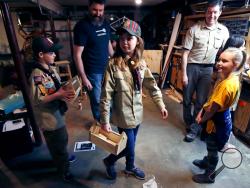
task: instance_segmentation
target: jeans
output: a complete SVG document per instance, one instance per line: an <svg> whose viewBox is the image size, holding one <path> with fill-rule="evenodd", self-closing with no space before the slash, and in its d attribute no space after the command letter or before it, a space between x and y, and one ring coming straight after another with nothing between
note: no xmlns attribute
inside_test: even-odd
<svg viewBox="0 0 250 188"><path fill-rule="evenodd" d="M93 89L89 91L88 92L92 113L93 116L95 120L99 121L100 119L100 113L99 108L101 92L101 87L103 78L103 74L98 74L92 73L94 74L87 74L87 78L88 78L93 87Z"/></svg>
<svg viewBox="0 0 250 188"><path fill-rule="evenodd" d="M213 71L213 67L207 67L197 64L198 65L192 64L188 64L187 67L188 85L184 88L183 92L184 96L183 105L183 118L185 122L188 127L192 125L191 129L197 130L195 127L199 126L195 124L194 124L196 116L201 109L203 105L206 101L208 93L209 93L211 82L211 76ZM192 111L192 98L195 91L196 93L196 99L193 114ZM198 132L198 127L197 129Z"/></svg>
<svg viewBox="0 0 250 188"><path fill-rule="evenodd" d="M135 147L136 139L138 131L140 125L139 124L136 128L128 129L126 129L118 128L119 133L122 133L123 131L126 133L128 140L127 138L127 143L126 147L122 152L117 155L111 154L107 157L108 162L110 165L114 165L117 160L125 156L126 158L126 170L130 170L134 168L135 168L134 162L135 158Z"/></svg>

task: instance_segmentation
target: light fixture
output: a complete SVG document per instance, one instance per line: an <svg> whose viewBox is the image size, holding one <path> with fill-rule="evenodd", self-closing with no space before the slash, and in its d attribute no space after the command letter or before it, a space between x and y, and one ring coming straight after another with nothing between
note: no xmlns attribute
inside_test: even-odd
<svg viewBox="0 0 250 188"><path fill-rule="evenodd" d="M135 4L137 5L141 5L142 4L142 0L135 0Z"/></svg>

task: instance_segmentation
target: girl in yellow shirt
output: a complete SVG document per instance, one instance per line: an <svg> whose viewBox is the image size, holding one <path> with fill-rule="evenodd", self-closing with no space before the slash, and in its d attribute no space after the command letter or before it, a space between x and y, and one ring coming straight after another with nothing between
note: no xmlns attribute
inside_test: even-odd
<svg viewBox="0 0 250 188"><path fill-rule="evenodd" d="M217 64L218 72L221 78L216 84L209 99L204 105L202 109L198 114L196 120L198 124L203 124L201 123L207 122L207 128L206 130L208 134L206 141L208 154L201 160L194 160L193 164L205 170L205 174L198 174L193 176L193 181L200 183L214 183L215 179L213 173L216 168L218 161L218 151L222 149L225 144L228 140L232 129L232 122L230 112L230 106L233 104L238 92L240 83L239 80L238 72L240 68L244 63L246 59L246 54L239 49L235 48L228 48L221 54L219 60Z"/></svg>

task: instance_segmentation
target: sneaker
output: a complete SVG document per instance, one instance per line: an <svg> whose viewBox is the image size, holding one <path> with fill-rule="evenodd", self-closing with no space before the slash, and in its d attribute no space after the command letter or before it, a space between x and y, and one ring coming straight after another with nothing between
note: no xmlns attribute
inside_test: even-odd
<svg viewBox="0 0 250 188"><path fill-rule="evenodd" d="M202 169L206 169L208 166L207 157L205 157L201 160L197 160L199 159L193 161L193 164L198 167Z"/></svg>
<svg viewBox="0 0 250 188"><path fill-rule="evenodd" d="M129 170L125 169L124 173L125 171L125 174L132 175L136 177L137 179L144 180L145 178L145 174L141 169L137 168L134 168Z"/></svg>
<svg viewBox="0 0 250 188"><path fill-rule="evenodd" d="M190 142L194 141L195 137L196 139L196 134L194 133L192 133L192 131L188 133L187 133L184 139L185 142Z"/></svg>
<svg viewBox="0 0 250 188"><path fill-rule="evenodd" d="M115 180L117 176L117 174L115 170L115 165L110 165L107 158L105 158L104 157L103 162L106 168L106 174L108 178L108 179Z"/></svg>
<svg viewBox="0 0 250 188"><path fill-rule="evenodd" d="M74 155L70 155L68 159L69 162L72 163L76 161L76 156Z"/></svg>
<svg viewBox="0 0 250 188"><path fill-rule="evenodd" d="M63 174L63 180L67 182L71 181L75 178L74 177L70 172L67 172Z"/></svg>
<svg viewBox="0 0 250 188"><path fill-rule="evenodd" d="M197 174L192 177L192 179L194 182L202 184L203 183L209 183L207 184L214 183L215 181L215 179L214 174L206 172L203 174Z"/></svg>
<svg viewBox="0 0 250 188"><path fill-rule="evenodd" d="M222 149L219 151L223 153L223 152L228 153L234 153L237 151L235 149L237 148L233 145L229 143L226 143Z"/></svg>

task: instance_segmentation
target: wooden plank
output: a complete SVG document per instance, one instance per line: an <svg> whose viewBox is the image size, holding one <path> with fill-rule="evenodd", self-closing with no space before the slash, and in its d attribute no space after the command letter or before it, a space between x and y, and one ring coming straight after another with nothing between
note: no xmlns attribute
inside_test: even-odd
<svg viewBox="0 0 250 188"><path fill-rule="evenodd" d="M174 46L175 42L177 38L178 33L181 20L181 15L179 12L176 17L173 29L170 40L169 45L165 59L163 66L163 70L161 76L162 81L161 86L162 89L163 87L165 82L168 69L170 60L170 56L172 52L172 50Z"/></svg>
<svg viewBox="0 0 250 188"><path fill-rule="evenodd" d="M32 2L38 4L38 6L40 6L45 7L45 8L54 12L57 14L63 15L63 8L60 4L55 1L47 0L29 0Z"/></svg>
<svg viewBox="0 0 250 188"><path fill-rule="evenodd" d="M147 65L151 71L152 73L156 73L161 74L161 67L163 55L163 51L161 50L144 50L143 55L143 59L146 61Z"/></svg>
<svg viewBox="0 0 250 188"><path fill-rule="evenodd" d="M180 104L183 100L182 97L180 99L179 96L176 95L174 91L174 90L171 89L173 88L166 90L165 94L171 99Z"/></svg>
<svg viewBox="0 0 250 188"><path fill-rule="evenodd" d="M250 13L250 7L246 8L242 8L232 11L223 11L220 17L220 18L230 15L230 16L234 15L245 14ZM184 20L187 21L185 20L192 19L200 19L205 17L205 13L201 13L203 14L189 15L191 16L185 16Z"/></svg>
<svg viewBox="0 0 250 188"><path fill-rule="evenodd" d="M243 103L242 104L244 105L238 105L237 110L236 108L235 115L234 126L238 129L243 133L245 133L246 130L248 126L250 118L250 103L243 101L239 100L239 104Z"/></svg>
<svg viewBox="0 0 250 188"><path fill-rule="evenodd" d="M175 53L174 52L173 57L171 72L171 76L170 81L171 85L173 85L176 89L183 90L182 82L182 78L181 61L181 57L182 57L180 53Z"/></svg>

